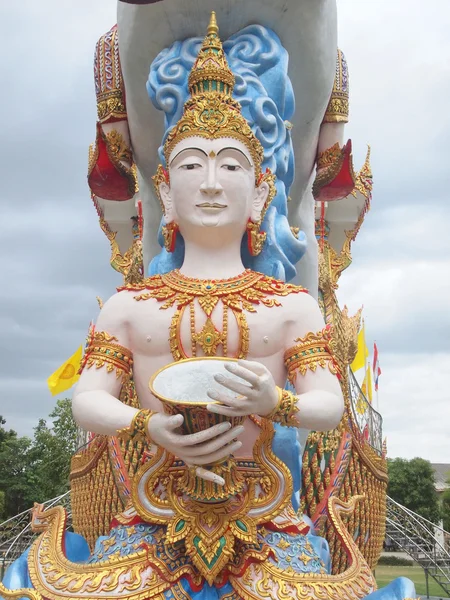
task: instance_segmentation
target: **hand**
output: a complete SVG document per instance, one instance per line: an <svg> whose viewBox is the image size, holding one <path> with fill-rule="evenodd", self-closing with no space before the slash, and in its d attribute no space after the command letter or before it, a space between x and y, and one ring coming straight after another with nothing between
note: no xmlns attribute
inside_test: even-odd
<svg viewBox="0 0 450 600"><path fill-rule="evenodd" d="M190 466L196 466L196 474L203 479L215 482L220 485L224 485L225 481L220 477L198 465L207 465L226 458L242 446L241 442L234 439L244 431L244 427L240 426L232 428L229 422L219 424L194 434L187 435L181 434L176 431L182 424L184 419L182 415L169 416L162 413L156 413L150 418L148 427L150 440L178 457Z"/></svg>
<svg viewBox="0 0 450 600"><path fill-rule="evenodd" d="M246 416L252 414L263 416L269 415L277 405L279 398L278 389L269 370L261 363L252 361L240 360L237 364L233 362L225 363L225 369L247 382L250 386L219 374L215 376L215 380L226 388L240 395L239 398L229 396L228 394L220 393L215 390L208 390L208 396L222 404L208 404L207 409L212 412L228 416Z"/></svg>

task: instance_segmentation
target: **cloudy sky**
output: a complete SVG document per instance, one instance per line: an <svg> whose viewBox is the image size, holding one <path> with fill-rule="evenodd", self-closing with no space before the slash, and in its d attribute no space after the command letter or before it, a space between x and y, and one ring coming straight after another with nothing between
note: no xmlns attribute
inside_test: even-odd
<svg viewBox="0 0 450 600"><path fill-rule="evenodd" d="M450 124L450 37L448 33L450 10L449 0L339 0L339 42L349 61L351 80L351 120L347 132L354 144L356 167L362 164L367 143L371 144L375 185L372 206L353 249L353 264L343 276L339 297L353 311L363 304L368 342L378 341L382 371L379 399L390 456L421 456L436 462L450 462L450 234L449 200ZM83 343L89 321L98 314L96 295L106 299L121 281L109 266L109 246L99 227L85 181L88 145L94 138L95 108L92 73L93 48L98 37L116 21L114 0L25 1L0 5L0 35L2 50L0 65L2 154L0 165L2 175L0 237L2 280L0 287L0 411L9 426L26 436L52 410L55 401L46 388L46 378Z"/></svg>

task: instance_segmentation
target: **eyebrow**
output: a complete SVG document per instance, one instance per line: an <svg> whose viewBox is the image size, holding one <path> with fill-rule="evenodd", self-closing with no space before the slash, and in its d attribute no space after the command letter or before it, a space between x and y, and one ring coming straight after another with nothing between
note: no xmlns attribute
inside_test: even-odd
<svg viewBox="0 0 450 600"><path fill-rule="evenodd" d="M207 153L202 149L201 148L193 147L188 147L190 148L185 148L178 152L173 158L170 162L170 165L174 162L179 155L188 150L196 150L200 152L206 156L207 157L208 157Z"/></svg>
<svg viewBox="0 0 450 600"><path fill-rule="evenodd" d="M252 167L252 165L249 159L244 152L243 153L240 149L233 147L225 147L220 150L217 155L219 155L223 152L227 150L232 150L238 152L244 156L244 157L247 161L250 167Z"/></svg>

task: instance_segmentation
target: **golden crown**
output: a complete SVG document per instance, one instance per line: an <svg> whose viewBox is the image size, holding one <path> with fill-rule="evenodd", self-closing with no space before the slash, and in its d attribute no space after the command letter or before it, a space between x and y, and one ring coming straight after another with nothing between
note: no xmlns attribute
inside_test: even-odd
<svg viewBox="0 0 450 600"><path fill-rule="evenodd" d="M211 18L203 44L189 77L188 81L190 97L185 104L183 115L175 127L170 131L164 146L164 152L167 166L169 162L169 156L177 143L190 136L198 136L214 139L224 137L230 137L243 142L248 149L253 160L257 181L261 173L261 165L263 161L263 147L252 131L248 123L241 113L241 105L232 96L235 82L235 78L229 67L218 32L219 32L215 12L211 12Z"/></svg>

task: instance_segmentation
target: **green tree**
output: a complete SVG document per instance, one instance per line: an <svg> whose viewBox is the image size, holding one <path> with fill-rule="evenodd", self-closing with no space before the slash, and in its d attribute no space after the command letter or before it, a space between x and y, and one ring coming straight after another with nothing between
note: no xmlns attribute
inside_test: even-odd
<svg viewBox="0 0 450 600"><path fill-rule="evenodd" d="M17 433L15 431L11 430L8 431L2 427L6 424L6 423L5 419L1 416L0 417L0 451L1 449L3 444L7 442L7 440L13 437L17 437Z"/></svg>
<svg viewBox="0 0 450 600"><path fill-rule="evenodd" d="M50 415L54 422L49 426L46 420L40 419L34 430L34 438L31 453L31 461L34 466L37 488L35 492L37 497L45 499L52 498L67 491L69 487L70 461L76 449L77 428L72 416L70 399L57 400L57 405Z"/></svg>
<svg viewBox="0 0 450 600"><path fill-rule="evenodd" d="M447 483L449 486L449 488L444 491L442 495L442 508L443 524L443 528L448 532L450 532L450 477L447 479Z"/></svg>
<svg viewBox="0 0 450 600"><path fill-rule="evenodd" d="M33 502L42 502L63 493L69 489L70 460L76 449L77 428L72 416L70 399L59 400L49 417L54 421L49 424L41 418L34 430L34 438L19 437L15 431L4 429L5 421L0 416L0 518L8 518L33 506Z"/></svg>
<svg viewBox="0 0 450 600"><path fill-rule="evenodd" d="M438 495L435 489L434 476L434 472L430 462L420 458L416 458L409 460L398 458L388 460L388 470L389 474L388 495L396 501L413 511L433 522L438 523L441 516L441 512Z"/></svg>
<svg viewBox="0 0 450 600"><path fill-rule="evenodd" d="M33 487L33 480L34 476L30 464L31 459L30 454L32 443L30 439L26 437L19 438L15 432L15 435L10 435L6 441L0 446L0 490L4 495L4 512L3 517L8 518L32 506L33 502L31 491Z"/></svg>

